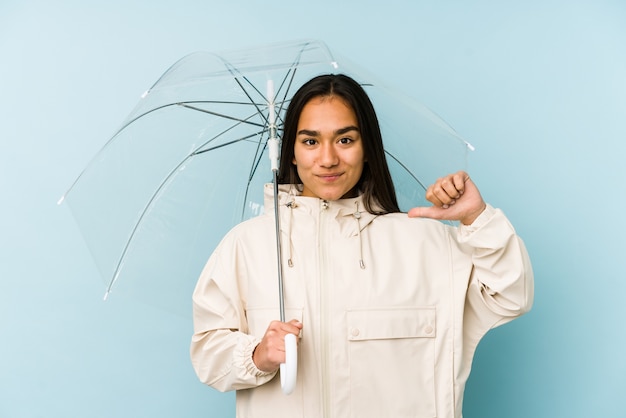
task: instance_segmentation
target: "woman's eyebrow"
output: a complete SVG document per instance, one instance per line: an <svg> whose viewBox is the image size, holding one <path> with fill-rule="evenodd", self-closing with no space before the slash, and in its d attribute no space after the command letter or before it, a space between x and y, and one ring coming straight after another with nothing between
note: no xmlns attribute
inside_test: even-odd
<svg viewBox="0 0 626 418"><path fill-rule="evenodd" d="M359 131L358 127L357 127L353 125L349 126L346 126L346 127L335 130L334 133L336 135L341 135L351 131ZM319 131L310 130L306 129L302 129L297 132L297 135L303 135L315 137L320 135Z"/></svg>
<svg viewBox="0 0 626 418"><path fill-rule="evenodd" d="M312 137L318 136L320 135L318 131L304 129L297 131L297 135L314 136Z"/></svg>
<svg viewBox="0 0 626 418"><path fill-rule="evenodd" d="M358 132L359 130L357 126L352 125L336 130L335 133L337 135L341 135L347 133L351 131L356 131Z"/></svg>

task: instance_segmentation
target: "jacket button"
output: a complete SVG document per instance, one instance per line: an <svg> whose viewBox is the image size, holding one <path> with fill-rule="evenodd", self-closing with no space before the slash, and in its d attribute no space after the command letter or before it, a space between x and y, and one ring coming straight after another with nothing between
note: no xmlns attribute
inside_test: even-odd
<svg viewBox="0 0 626 418"><path fill-rule="evenodd" d="M433 333L434 330L432 326L427 326L424 328L424 332L429 335Z"/></svg>
<svg viewBox="0 0 626 418"><path fill-rule="evenodd" d="M353 337L357 337L360 333L359 329L358 328L354 328L351 330L351 334Z"/></svg>

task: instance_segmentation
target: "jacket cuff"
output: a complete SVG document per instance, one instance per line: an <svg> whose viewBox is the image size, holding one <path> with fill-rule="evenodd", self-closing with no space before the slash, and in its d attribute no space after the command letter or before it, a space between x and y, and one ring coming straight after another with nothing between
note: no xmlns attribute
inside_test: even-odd
<svg viewBox="0 0 626 418"><path fill-rule="evenodd" d="M268 372L263 371L257 368L254 362L252 357L254 351L256 347L261 341L257 339L252 339L243 347L242 358L244 367L247 373L253 376L258 377L263 377L272 375L276 373L276 371Z"/></svg>
<svg viewBox="0 0 626 418"><path fill-rule="evenodd" d="M458 232L458 236L461 241L465 241L469 238L471 234L480 229L486 224L494 217L497 212L495 208L488 204L487 203L484 211L469 225L459 224Z"/></svg>

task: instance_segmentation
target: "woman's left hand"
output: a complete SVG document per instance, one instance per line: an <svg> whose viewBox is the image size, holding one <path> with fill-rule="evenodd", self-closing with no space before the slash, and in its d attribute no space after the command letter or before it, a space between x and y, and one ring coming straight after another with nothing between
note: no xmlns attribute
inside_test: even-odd
<svg viewBox="0 0 626 418"><path fill-rule="evenodd" d="M429 186L426 192L426 199L434 205L430 207L418 207L411 209L408 213L408 217L422 217L443 220L459 221L466 226L470 224L486 209L486 204L482 198L479 191L467 173L463 171L460 171L438 179L433 185Z"/></svg>

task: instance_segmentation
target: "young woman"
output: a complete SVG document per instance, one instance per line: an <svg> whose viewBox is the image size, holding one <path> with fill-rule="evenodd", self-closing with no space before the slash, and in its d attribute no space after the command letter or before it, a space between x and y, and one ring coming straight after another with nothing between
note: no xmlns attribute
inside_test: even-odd
<svg viewBox="0 0 626 418"><path fill-rule="evenodd" d="M324 75L307 82L294 96L286 115L281 155L280 197L286 309L289 322L278 322L278 298L272 193L271 185L266 191L266 215L242 223L229 232L209 259L194 292L194 334L191 347L192 362L200 380L221 391L237 390L237 417L462 417L463 392L477 344L489 329L514 319L530 309L533 296L532 272L525 248L503 213L486 204L469 176L462 171L441 178L427 190L427 199L434 205L400 214L384 154L382 139L373 106L363 89L351 78L341 75ZM294 394L283 395L276 372L284 358L284 334L299 335L298 380ZM461 221L457 228L426 218Z"/></svg>

